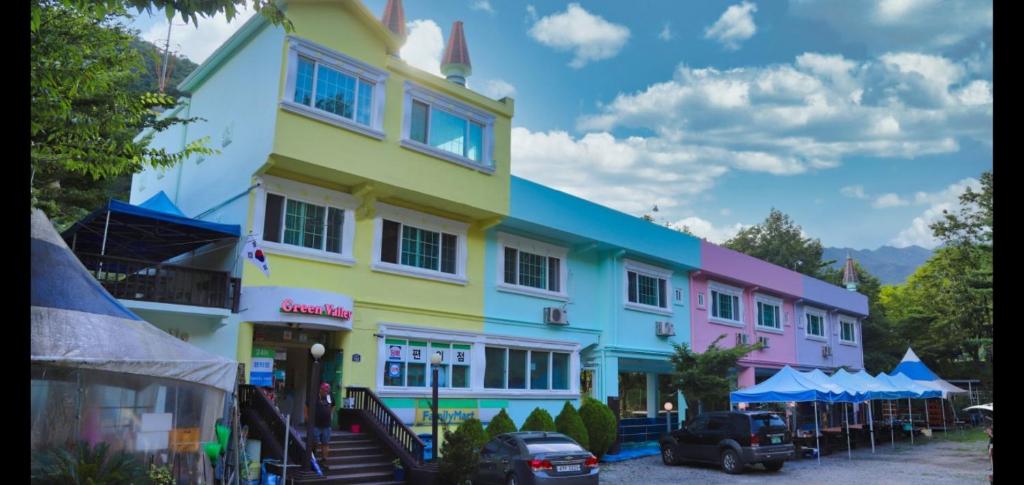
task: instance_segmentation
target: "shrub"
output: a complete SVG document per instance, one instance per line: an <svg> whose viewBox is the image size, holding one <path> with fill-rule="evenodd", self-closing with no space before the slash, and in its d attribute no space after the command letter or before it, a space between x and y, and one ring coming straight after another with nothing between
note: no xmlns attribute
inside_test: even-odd
<svg viewBox="0 0 1024 485"><path fill-rule="evenodd" d="M460 425L457 431L468 434L476 450L479 451L490 439L484 429L480 420L475 418L469 418Z"/></svg>
<svg viewBox="0 0 1024 485"><path fill-rule="evenodd" d="M439 476L441 483L455 485L463 485L471 479L477 468L479 461L479 454L482 444L477 446L478 441L484 434L479 420L468 420L466 422L475 421L477 425L461 426L454 432L444 431L444 444L440 455Z"/></svg>
<svg viewBox="0 0 1024 485"><path fill-rule="evenodd" d="M539 407L538 407L527 417L519 431L544 431L555 432L556 428L555 424L550 414L545 410Z"/></svg>
<svg viewBox="0 0 1024 485"><path fill-rule="evenodd" d="M579 410L579 414L587 431L589 440L589 451L599 458L603 456L615 441L617 436L617 424L614 414L608 406L598 400L587 397Z"/></svg>
<svg viewBox="0 0 1024 485"><path fill-rule="evenodd" d="M487 433L489 438L492 439L501 434L513 432L517 431L515 424L506 412L503 407L500 412L490 421L486 428Z"/></svg>
<svg viewBox="0 0 1024 485"><path fill-rule="evenodd" d="M123 451L111 452L108 443L102 442L93 447L85 442L81 442L67 449L55 448L35 451L32 455L32 483L49 484L84 483L104 484L109 483L145 483L147 476L145 468L130 453Z"/></svg>
<svg viewBox="0 0 1024 485"><path fill-rule="evenodd" d="M564 405L562 410L555 420L557 431L570 437L583 447L589 449L589 435L583 422L578 413L571 403L567 401Z"/></svg>

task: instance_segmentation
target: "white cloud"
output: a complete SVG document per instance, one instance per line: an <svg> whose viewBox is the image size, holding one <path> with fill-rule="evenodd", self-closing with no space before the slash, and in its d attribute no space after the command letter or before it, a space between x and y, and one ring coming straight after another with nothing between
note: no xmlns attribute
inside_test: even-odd
<svg viewBox="0 0 1024 485"><path fill-rule="evenodd" d="M246 6L240 9L234 18L229 23L225 15L221 13L209 18L200 17L198 21L198 27L193 23L184 24L179 17L175 18L171 33L170 44L172 52L176 51L197 63L201 63L222 44L250 18L255 12ZM145 31L140 33L140 37L161 46L167 41L167 18L158 12L152 17L160 19Z"/></svg>
<svg viewBox="0 0 1024 485"><path fill-rule="evenodd" d="M705 38L714 39L724 45L727 49L736 50L740 48L740 44L754 35L757 29L752 14L757 11L756 5L745 1L741 4L729 6L715 23L706 29Z"/></svg>
<svg viewBox="0 0 1024 485"><path fill-rule="evenodd" d="M975 106L979 105L992 104L993 100L992 95L992 88L991 83L983 80L975 80L965 87L956 93L957 98L962 104L970 106Z"/></svg>
<svg viewBox="0 0 1024 485"><path fill-rule="evenodd" d="M727 226L717 227L711 222L696 216L691 216L680 220L673 224L676 227L685 227L689 229L691 233L699 237L704 238L713 243L720 244L732 238L741 230L750 226L739 223L736 223L731 226Z"/></svg>
<svg viewBox="0 0 1024 485"><path fill-rule="evenodd" d="M872 203L872 207L877 208L886 208L904 206L909 204L909 202L901 198L898 194L892 193L888 193L877 197Z"/></svg>
<svg viewBox="0 0 1024 485"><path fill-rule="evenodd" d="M494 99L500 99L506 97L514 97L516 93L516 88L512 85L505 81L500 79L492 79L484 82L482 87L478 90L485 95Z"/></svg>
<svg viewBox="0 0 1024 485"><path fill-rule="evenodd" d="M957 212L960 207L959 197L968 187L977 192L981 188L979 180L972 178L966 178L950 185L945 189L934 193L918 192L915 196L915 204L928 204L929 206L922 214L912 220L909 227L901 231L890 243L896 247L904 247L916 245L928 248L933 248L939 245L940 241L934 237L929 225L941 219L944 211Z"/></svg>
<svg viewBox="0 0 1024 485"><path fill-rule="evenodd" d="M527 14L527 18L529 22L534 23L538 21L538 15L536 9L533 5L527 5L526 8Z"/></svg>
<svg viewBox="0 0 1024 485"><path fill-rule="evenodd" d="M988 0L877 0L860 1L839 0L789 0L789 11L795 16L825 25L847 43L865 46L871 55L891 50L915 50L935 53L974 42L980 37L987 37L990 44L993 19L992 1Z"/></svg>
<svg viewBox="0 0 1024 485"><path fill-rule="evenodd" d="M670 26L668 22L666 22L663 27L663 28L658 35L658 38L664 41L670 41L674 37L671 31Z"/></svg>
<svg viewBox="0 0 1024 485"><path fill-rule="evenodd" d="M493 15L497 12L494 9L489 0L476 0L470 4L470 8L473 10L477 10L486 12Z"/></svg>
<svg viewBox="0 0 1024 485"><path fill-rule="evenodd" d="M863 186L859 185L854 185L852 186L847 186L840 189L840 193L844 196L853 198L864 199L869 197L865 194Z"/></svg>
<svg viewBox="0 0 1024 485"><path fill-rule="evenodd" d="M445 45L441 28L432 20L414 20L407 23L407 38L400 52L400 56L404 61L413 66L441 77L440 65Z"/></svg>
<svg viewBox="0 0 1024 485"><path fill-rule="evenodd" d="M590 62L611 58L618 54L629 38L630 32L625 26L614 24L588 12L576 3L570 3L565 12L551 15L540 19L529 29L529 35L542 44L563 51L573 51L574 57L569 65L577 70ZM537 14L529 5L528 11L532 16Z"/></svg>

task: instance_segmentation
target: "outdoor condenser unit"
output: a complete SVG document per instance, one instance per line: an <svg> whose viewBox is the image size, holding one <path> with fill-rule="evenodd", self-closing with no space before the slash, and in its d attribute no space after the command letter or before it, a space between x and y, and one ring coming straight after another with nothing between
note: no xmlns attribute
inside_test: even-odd
<svg viewBox="0 0 1024 485"><path fill-rule="evenodd" d="M667 321L656 321L656 336L675 336L674 326L673 322Z"/></svg>
<svg viewBox="0 0 1024 485"><path fill-rule="evenodd" d="M555 325L568 325L567 312L563 309L555 307L546 307L544 310L544 319L545 323Z"/></svg>

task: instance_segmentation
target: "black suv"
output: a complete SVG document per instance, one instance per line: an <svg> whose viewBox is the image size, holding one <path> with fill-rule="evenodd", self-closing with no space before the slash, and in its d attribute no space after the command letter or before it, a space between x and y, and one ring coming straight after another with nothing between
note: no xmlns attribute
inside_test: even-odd
<svg viewBox="0 0 1024 485"><path fill-rule="evenodd" d="M731 474L742 473L744 465L762 463L768 471L776 471L782 468L785 460L795 457L791 434L783 421L777 414L763 411L750 411L744 412L724 411L704 413L687 423L683 428L661 435L660 442L663 462L667 465L675 465L688 461L720 464L724 471Z"/></svg>

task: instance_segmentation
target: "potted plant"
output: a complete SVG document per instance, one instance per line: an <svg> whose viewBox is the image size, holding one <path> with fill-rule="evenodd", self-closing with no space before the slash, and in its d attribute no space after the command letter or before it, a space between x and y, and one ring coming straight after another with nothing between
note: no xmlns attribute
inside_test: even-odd
<svg viewBox="0 0 1024 485"><path fill-rule="evenodd" d="M394 477L396 481L405 481L405 473L403 465L399 458L395 458L392 463L394 467Z"/></svg>

